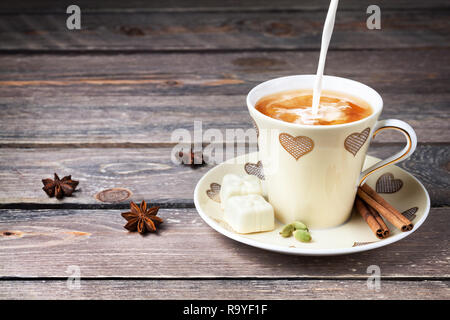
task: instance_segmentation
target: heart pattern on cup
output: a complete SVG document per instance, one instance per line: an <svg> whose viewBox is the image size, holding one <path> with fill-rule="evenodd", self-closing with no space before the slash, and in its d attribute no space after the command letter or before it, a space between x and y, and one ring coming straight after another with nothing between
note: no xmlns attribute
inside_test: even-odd
<svg viewBox="0 0 450 320"><path fill-rule="evenodd" d="M206 190L206 193L209 198L214 201L219 203L221 202L220 195L221 185L217 183L211 183L210 185L210 189Z"/></svg>
<svg viewBox="0 0 450 320"><path fill-rule="evenodd" d="M244 169L247 174L256 176L257 177L262 180L265 180L263 169L263 166L261 161L259 161L255 164L256 163L247 163L244 165Z"/></svg>
<svg viewBox="0 0 450 320"><path fill-rule="evenodd" d="M400 179L394 179L394 175L391 173L385 173L379 177L376 183L376 192L381 193L394 193L398 191L402 188L404 182Z"/></svg>
<svg viewBox="0 0 450 320"><path fill-rule="evenodd" d="M304 136L297 136L295 137L289 134L285 133L281 133L279 136L279 140L282 147L292 156L297 160L301 157L308 153L312 151L314 147L314 142L311 138Z"/></svg>
<svg viewBox="0 0 450 320"><path fill-rule="evenodd" d="M359 151L366 141L368 137L370 132L370 128L369 127L360 132L360 133L356 132L351 134L345 139L344 144L345 149L355 156L356 156L357 152Z"/></svg>
<svg viewBox="0 0 450 320"><path fill-rule="evenodd" d="M416 212L418 211L418 207L413 207L409 209L403 212L402 211L402 215L408 219L408 220L413 221L416 217Z"/></svg>

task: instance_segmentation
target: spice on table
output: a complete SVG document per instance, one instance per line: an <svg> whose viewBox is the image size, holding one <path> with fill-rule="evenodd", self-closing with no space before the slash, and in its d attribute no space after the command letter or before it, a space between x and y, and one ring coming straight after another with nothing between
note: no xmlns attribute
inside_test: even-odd
<svg viewBox="0 0 450 320"><path fill-rule="evenodd" d="M413 226L412 222L404 216L391 205L374 190L366 184L365 184L358 188L357 194L363 201L374 209L382 216L389 221L389 222L402 231L408 231L412 230Z"/></svg>
<svg viewBox="0 0 450 320"><path fill-rule="evenodd" d="M125 212L120 215L124 218L129 222L123 227L132 232L137 231L142 234L149 232L155 232L159 224L163 223L163 219L157 216L159 208L158 206L147 208L147 203L144 201L141 202L140 207L132 201L130 203L130 212Z"/></svg>
<svg viewBox="0 0 450 320"><path fill-rule="evenodd" d="M49 178L47 179L41 179L44 186L42 189L46 192L49 197L55 196L57 199L61 199L65 196L71 196L75 190L80 181L71 180L71 175L66 176L61 179L59 177L55 172L54 174L54 180Z"/></svg>
<svg viewBox="0 0 450 320"><path fill-rule="evenodd" d="M179 151L178 156L181 161L182 165L188 165L193 167L197 166L201 166L205 164L206 163L203 155L202 151L195 152L191 149L185 152L181 151Z"/></svg>

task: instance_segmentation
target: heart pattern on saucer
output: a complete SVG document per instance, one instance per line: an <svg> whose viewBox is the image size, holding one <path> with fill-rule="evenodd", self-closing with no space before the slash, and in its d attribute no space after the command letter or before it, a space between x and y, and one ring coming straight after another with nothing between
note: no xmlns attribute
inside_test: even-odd
<svg viewBox="0 0 450 320"><path fill-rule="evenodd" d="M308 137L304 136L299 136L295 137L289 134L285 133L281 133L279 136L280 143L285 150L292 156L297 160L304 155L312 151L314 147L314 143L312 139Z"/></svg>
<svg viewBox="0 0 450 320"><path fill-rule="evenodd" d="M385 173L379 177L376 183L376 192L381 193L394 193L398 191L402 188L404 182L400 179L394 179L394 175L391 173Z"/></svg>
<svg viewBox="0 0 450 320"><path fill-rule="evenodd" d="M375 242L354 242L352 246L353 247L361 246L366 245L373 243Z"/></svg>
<svg viewBox="0 0 450 320"><path fill-rule="evenodd" d="M206 190L206 193L209 198L214 201L219 203L221 202L220 195L221 185L217 183L211 183L210 185L210 189Z"/></svg>
<svg viewBox="0 0 450 320"><path fill-rule="evenodd" d="M360 132L361 133L356 132L351 134L345 139L344 144L345 149L351 153L352 153L355 157L358 151L359 151L366 141L368 137L370 132L370 128L369 127Z"/></svg>
<svg viewBox="0 0 450 320"><path fill-rule="evenodd" d="M257 176L259 179L264 180L265 180L263 169L263 166L261 161L259 161L255 164L256 163L251 163L249 162L244 165L244 169L247 174Z"/></svg>
<svg viewBox="0 0 450 320"><path fill-rule="evenodd" d="M413 221L416 217L416 212L418 211L418 207L413 207L409 209L403 212L402 211L402 215L408 219L408 220Z"/></svg>

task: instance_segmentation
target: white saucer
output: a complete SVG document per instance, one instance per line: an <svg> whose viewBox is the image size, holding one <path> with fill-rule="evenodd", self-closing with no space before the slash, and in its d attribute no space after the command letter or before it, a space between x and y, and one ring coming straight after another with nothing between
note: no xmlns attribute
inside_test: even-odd
<svg viewBox="0 0 450 320"><path fill-rule="evenodd" d="M385 246L403 239L419 228L428 216L430 205L429 195L423 185L413 176L399 167L391 166L380 170L370 176L367 182L374 190L379 179L377 192L387 191L391 193L379 193L400 212L408 211L415 216L409 219L415 224L413 230L406 232L402 232L386 222L391 233L389 237L381 240L376 237L362 218L357 213L353 213L351 218L344 224L334 228L318 230L311 230L312 239L311 243L302 243L292 238L283 238L279 234L282 225L277 222L275 231L247 234L240 234L235 232L222 220L223 212L220 206L220 197L215 195L224 175L230 173L241 175L247 174L244 168L245 163L258 163L257 152L233 158L219 165L208 171L199 181L194 192L194 200L197 210L204 221L211 227L227 237L254 247L286 254L319 256L324 255L338 255L365 251ZM366 156L365 168L376 162L377 158ZM390 185L394 190L389 190ZM265 182L262 179L263 187Z"/></svg>

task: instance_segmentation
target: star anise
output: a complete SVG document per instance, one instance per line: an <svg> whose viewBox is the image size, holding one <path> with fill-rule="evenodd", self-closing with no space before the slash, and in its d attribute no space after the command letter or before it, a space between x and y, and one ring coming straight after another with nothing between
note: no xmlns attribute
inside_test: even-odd
<svg viewBox="0 0 450 320"><path fill-rule="evenodd" d="M147 205L145 201L141 201L140 207L131 200L130 205L131 212L125 212L120 214L129 222L123 227L130 231L137 231L142 234L148 232L155 232L158 225L163 223L163 219L157 216L156 216L159 209L158 206L147 208Z"/></svg>
<svg viewBox="0 0 450 320"><path fill-rule="evenodd" d="M75 190L80 181L71 180L71 175L63 177L61 180L55 172L54 174L54 180L50 179L50 178L42 180L44 187L42 188L47 194L50 197L56 196L57 199L61 199L65 196L71 196Z"/></svg>

